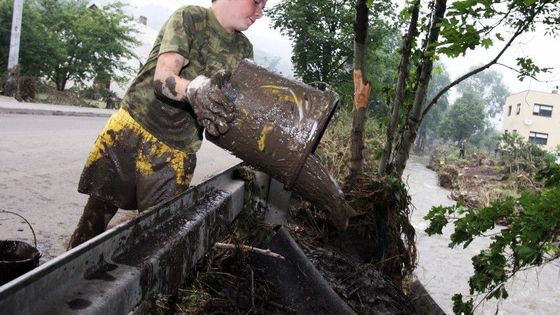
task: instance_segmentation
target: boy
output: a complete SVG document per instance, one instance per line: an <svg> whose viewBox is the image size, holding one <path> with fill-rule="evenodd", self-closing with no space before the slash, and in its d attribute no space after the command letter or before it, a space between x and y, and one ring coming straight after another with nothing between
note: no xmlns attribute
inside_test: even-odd
<svg viewBox="0 0 560 315"><path fill-rule="evenodd" d="M219 88L228 77L229 71L235 68L243 58L253 58L252 43L240 32L246 30L262 15L266 0L212 0L211 8L188 6L178 9L163 26L146 63L141 69L126 94L119 110L110 118L93 146L81 176L78 191L90 195L76 229L72 235L68 247L72 248L103 232L118 208L142 211L182 192L188 188L196 163L196 151L200 148L203 128L213 135L218 136L226 132L233 117L234 107Z"/></svg>

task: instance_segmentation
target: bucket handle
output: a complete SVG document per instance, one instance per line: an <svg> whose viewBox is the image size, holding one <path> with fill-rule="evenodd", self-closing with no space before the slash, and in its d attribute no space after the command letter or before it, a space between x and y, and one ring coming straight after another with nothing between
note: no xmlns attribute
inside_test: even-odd
<svg viewBox="0 0 560 315"><path fill-rule="evenodd" d="M26 218L19 214L11 211L4 210L0 210L0 213L8 213L13 214L21 218L27 223L31 230L33 234L35 246L36 249L37 247L37 243L36 236L31 224L30 223Z"/></svg>

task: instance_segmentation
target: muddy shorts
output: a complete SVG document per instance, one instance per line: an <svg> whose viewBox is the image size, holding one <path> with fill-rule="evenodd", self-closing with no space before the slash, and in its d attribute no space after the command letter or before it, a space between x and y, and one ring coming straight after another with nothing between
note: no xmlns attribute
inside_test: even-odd
<svg viewBox="0 0 560 315"><path fill-rule="evenodd" d="M158 140L137 123L124 109L120 109L110 117L94 144L82 173L78 187L78 191L111 203L122 209L132 210L137 209L141 211L172 197L186 190L190 184L196 163L196 152L186 152L171 147Z"/></svg>

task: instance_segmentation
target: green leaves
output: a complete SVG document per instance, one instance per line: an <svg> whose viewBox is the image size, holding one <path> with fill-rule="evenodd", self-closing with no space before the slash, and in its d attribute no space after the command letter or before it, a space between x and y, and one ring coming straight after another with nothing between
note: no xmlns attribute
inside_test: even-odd
<svg viewBox="0 0 560 315"><path fill-rule="evenodd" d="M454 225L454 230L451 236L450 246L454 247L461 244L466 247L477 237L486 237L492 240L488 247L472 258L474 273L469 280L470 295L484 293L486 299L505 299L509 296L504 284L519 271L545 263L544 257L559 258L559 250L556 237L560 234L560 184L540 191L525 191L517 200L511 197L501 200L494 201L489 207L466 209L459 206L441 207L433 207L424 219L430 220L430 224L426 231L429 235L436 234L441 234L442 227L452 221ZM462 295L456 293L453 297L454 306L453 310L457 314L472 314L474 310L472 298L465 301ZM493 229L498 218L508 223L507 227L497 231ZM488 236L484 235L490 231L495 234ZM544 174L556 174L552 172Z"/></svg>
<svg viewBox="0 0 560 315"><path fill-rule="evenodd" d="M473 303L473 299L471 298L465 302L463 298L462 294L456 294L452 296L453 306L453 312L456 314L464 314L468 315L473 314L473 310L474 308Z"/></svg>
<svg viewBox="0 0 560 315"><path fill-rule="evenodd" d="M551 161L550 163L536 173L536 179L540 181L544 181L544 186L550 188L555 186L560 185L560 165L555 163Z"/></svg>
<svg viewBox="0 0 560 315"><path fill-rule="evenodd" d="M517 255L519 260L525 265L529 264L533 262L537 259L539 255L539 251L535 248L526 246L518 246L515 250L516 255Z"/></svg>
<svg viewBox="0 0 560 315"><path fill-rule="evenodd" d="M544 171L546 167L553 164L555 160L553 156L538 145L526 141L516 132L511 132L509 133L505 133L500 137L501 155L500 165L503 165L504 171L507 174L515 173L522 171L526 173L530 176L534 176L537 171L540 170ZM543 173L543 177L538 177L539 180L544 179L546 184L547 180L552 180L552 177L545 177L548 176L553 176L553 172L548 175Z"/></svg>
<svg viewBox="0 0 560 315"><path fill-rule="evenodd" d="M456 141L461 141L467 139L478 131L481 131L485 123L486 117L483 100L471 90L466 90L460 98L456 100L454 104L444 113L443 118L438 126L438 131L440 136L445 139L450 139Z"/></svg>
<svg viewBox="0 0 560 315"><path fill-rule="evenodd" d="M494 70L490 69L478 73L458 84L458 92L463 93L469 90L474 91L482 98L485 106L485 111L489 117L494 117L501 113L506 99L511 93L504 84L502 79L502 75ZM481 66L479 65L468 69L471 71Z"/></svg>
<svg viewBox="0 0 560 315"><path fill-rule="evenodd" d="M353 66L353 53L355 8L354 3L343 0L327 1L285 0L267 9L267 13L271 18L273 27L291 38L293 45L293 51L292 60L296 76L305 82L323 82L332 86L341 96L344 103L351 105L354 93L352 72ZM368 0L367 5L370 10L374 10L376 14L370 14L368 22L366 60L368 77L372 82L372 101L378 100L385 101L382 94L383 87L390 86L394 81L393 73L399 64L395 52L399 37L393 3L377 0ZM370 76L369 73L379 74Z"/></svg>
<svg viewBox="0 0 560 315"><path fill-rule="evenodd" d="M132 18L124 14L122 10L123 3L115 2L102 8L92 9L88 8L88 1L71 1L35 0L25 1L24 14L22 24L24 29L22 33L21 48L22 53L20 63L25 73L40 77L44 76L56 83L58 89L62 90L70 79L79 82L89 79L93 79L99 75L111 76L113 80L120 78L117 74L129 71L123 60L133 56L131 49L139 43L134 37L135 31L129 23ZM0 30L4 29L11 19L0 18ZM11 0L0 0L0 8L5 6ZM5 46L1 46L0 55L3 55L2 50Z"/></svg>
<svg viewBox="0 0 560 315"><path fill-rule="evenodd" d="M470 292L471 296L475 292L486 292L487 290L494 294L494 289L498 287L507 280L506 271L506 259L503 253L499 250L495 248L490 248L487 250L483 250L479 255L472 257L472 264L474 268L474 275L470 277L469 282Z"/></svg>
<svg viewBox="0 0 560 315"><path fill-rule="evenodd" d="M284 34L289 36L294 43L292 60L295 69L296 75L306 82L325 82L333 86L342 76L341 66L351 64L352 42L352 24L354 15L353 7L343 1L324 1L312 2L301 0L289 0L281 2L267 10L273 22L273 27L280 30Z"/></svg>
<svg viewBox="0 0 560 315"><path fill-rule="evenodd" d="M449 222L448 218L447 216L452 213L456 211L456 206L451 206L447 207L441 206L434 206L423 219L430 221L428 228L424 231L429 235L439 234L440 235L442 234L442 230Z"/></svg>
<svg viewBox="0 0 560 315"><path fill-rule="evenodd" d="M552 68L545 67L541 67L537 66L531 58L525 57L520 57L516 59L519 69L517 78L522 81L527 77L534 77L540 73L549 73Z"/></svg>
<svg viewBox="0 0 560 315"><path fill-rule="evenodd" d="M492 39L488 38L483 38L481 42L481 46L485 48L490 48L493 44L493 43Z"/></svg>

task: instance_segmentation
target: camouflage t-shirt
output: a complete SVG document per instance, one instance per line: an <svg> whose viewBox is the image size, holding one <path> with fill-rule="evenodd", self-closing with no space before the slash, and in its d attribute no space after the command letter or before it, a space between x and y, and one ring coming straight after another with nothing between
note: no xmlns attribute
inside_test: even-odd
<svg viewBox="0 0 560 315"><path fill-rule="evenodd" d="M234 70L243 58L253 58L253 49L251 43L241 32L230 33L226 31L216 18L211 9L194 6L187 6L177 10L163 26L156 40L146 64L142 67L125 96L122 105L139 124L163 142L173 147L190 152L195 152L200 147L202 136L202 128L197 124L193 110L188 103L177 102L157 96L154 91L154 85L153 80L158 56L165 52L177 52L185 58L185 62L179 76L192 81L197 75L210 76L220 69Z"/></svg>

